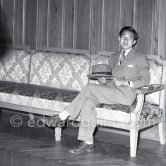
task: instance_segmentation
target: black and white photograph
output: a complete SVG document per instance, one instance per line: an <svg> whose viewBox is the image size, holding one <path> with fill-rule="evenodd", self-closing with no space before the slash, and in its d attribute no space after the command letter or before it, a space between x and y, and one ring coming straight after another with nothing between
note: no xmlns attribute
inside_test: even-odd
<svg viewBox="0 0 166 166"><path fill-rule="evenodd" d="M0 0L0 166L166 166L166 161L166 86L166 0Z"/></svg>

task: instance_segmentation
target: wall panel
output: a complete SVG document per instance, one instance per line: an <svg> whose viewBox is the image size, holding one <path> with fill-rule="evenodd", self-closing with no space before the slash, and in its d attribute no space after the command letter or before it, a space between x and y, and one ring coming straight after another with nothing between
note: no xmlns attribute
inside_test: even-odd
<svg viewBox="0 0 166 166"><path fill-rule="evenodd" d="M25 45L31 46L32 48L36 48L36 39L37 35L36 31L37 25L37 0L26 0L25 9Z"/></svg>
<svg viewBox="0 0 166 166"><path fill-rule="evenodd" d="M159 22L158 27L158 39L157 37L158 41L158 54L162 56L164 60L165 58L166 60L166 1L164 0L159 0L161 1L157 1L158 7L159 16L158 18Z"/></svg>
<svg viewBox="0 0 166 166"><path fill-rule="evenodd" d="M165 31L166 27L165 4L165 0L88 0L0 0L1 9L0 14L1 14L0 27L0 43L4 43L18 45L28 45L35 49L38 47L51 47L65 49L73 49L88 50L92 54L96 54L100 51L108 51L113 52L119 49L118 34L121 27L125 25L130 25L137 29L139 34L139 39L137 47L141 52L151 54L161 54L165 57Z"/></svg>
<svg viewBox="0 0 166 166"><path fill-rule="evenodd" d="M64 19L63 23L64 27L63 30L63 47L66 48L74 48L74 41L73 43L74 37L73 39L74 35L73 37L74 23L74 0L65 0L64 3L64 17L63 21Z"/></svg>
<svg viewBox="0 0 166 166"><path fill-rule="evenodd" d="M76 32L75 30L76 36L76 49L90 50L89 49L89 43L90 27L90 0L78 0L77 6L76 9L77 14L76 23L77 23L76 28Z"/></svg>
<svg viewBox="0 0 166 166"><path fill-rule="evenodd" d="M49 7L49 11L50 9L49 13L50 13L48 20L49 19L48 39L49 41L48 40L48 45L49 47L53 47L62 48L62 8L63 0L50 0Z"/></svg>
<svg viewBox="0 0 166 166"><path fill-rule="evenodd" d="M155 0L153 1L152 10L152 32L151 36L152 34L151 43L151 54L157 55L158 53L158 39L159 23L159 9L158 2Z"/></svg>
<svg viewBox="0 0 166 166"><path fill-rule="evenodd" d="M90 50L91 54L96 54L101 50L101 46L102 24L102 0L93 0L91 4L91 21L90 38Z"/></svg>
<svg viewBox="0 0 166 166"><path fill-rule="evenodd" d="M37 32L37 46L43 47L47 47L47 42L48 28L47 24L48 26L48 18L47 20L48 12L48 0L38 0L38 17Z"/></svg>
<svg viewBox="0 0 166 166"><path fill-rule="evenodd" d="M103 32L104 30L103 39L103 45L104 51L110 51L114 52L114 51L118 50L119 46L118 41L118 34L120 27L120 0L104 0L104 18Z"/></svg>
<svg viewBox="0 0 166 166"><path fill-rule="evenodd" d="M2 10L1 11L1 26L4 26L1 28L1 32L2 32L0 35L2 35L1 40L7 44L13 44L14 36L14 16L13 18L14 14L14 1L12 0L2 0L1 3Z"/></svg>
<svg viewBox="0 0 166 166"><path fill-rule="evenodd" d="M151 47L152 31L152 16L153 10L152 12L153 6L153 0L140 0L138 1L137 12L137 18L134 19L137 19L137 30L139 34L139 38L137 46L137 48L141 51L145 53L151 53Z"/></svg>
<svg viewBox="0 0 166 166"><path fill-rule="evenodd" d="M134 10L134 0L122 0L119 2L121 2L120 6L121 10L120 20L121 24L120 22L121 27L126 26L133 26L133 22Z"/></svg>
<svg viewBox="0 0 166 166"><path fill-rule="evenodd" d="M23 15L24 17L23 12L23 1L17 0L15 0L15 7L14 5L15 9L14 7L15 12L14 17L14 44L17 45L22 45L23 43L23 39L24 41L23 36L23 30L24 32L23 27L23 18L24 20Z"/></svg>

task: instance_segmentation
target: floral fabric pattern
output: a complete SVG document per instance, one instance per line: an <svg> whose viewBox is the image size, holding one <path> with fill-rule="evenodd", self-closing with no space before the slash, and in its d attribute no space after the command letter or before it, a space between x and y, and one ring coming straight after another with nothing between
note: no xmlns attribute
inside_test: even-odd
<svg viewBox="0 0 166 166"><path fill-rule="evenodd" d="M30 83L33 84L58 88L64 89L81 90L88 82L87 74L89 74L89 70L90 60L84 55L77 55L62 53L54 53L42 52L38 52L32 55L32 59L31 70L30 79Z"/></svg>
<svg viewBox="0 0 166 166"><path fill-rule="evenodd" d="M30 54L28 53L24 50L9 49L5 54L1 60L0 63L0 80L10 81L17 82L27 83L28 81L29 61L30 63Z"/></svg>
<svg viewBox="0 0 166 166"><path fill-rule="evenodd" d="M0 101L3 102L15 104L32 107L37 108L46 109L52 111L62 110L65 106L67 104L74 100L74 98L78 95L79 91L75 91L60 89L49 87L35 85L19 83L15 83L3 81L0 81ZM119 112L123 112L124 114L124 118L130 114L135 108L136 104L134 101L133 105L129 106L120 104L114 104L110 105L102 104L97 107L99 108L103 108L107 110L107 114L112 116ZM158 105L153 105L147 102L145 102L143 108L142 113L141 111L140 121L153 119L154 118L162 116L162 109L160 109ZM116 113L112 114L113 110Z"/></svg>
<svg viewBox="0 0 166 166"><path fill-rule="evenodd" d="M35 98L41 98L49 100L55 100L63 102L70 102L78 95L79 91L75 91L60 89L53 88L51 87L47 87L36 85L27 84L10 82L2 81L0 81L0 92L3 93L10 93L16 95L27 96Z"/></svg>
<svg viewBox="0 0 166 166"><path fill-rule="evenodd" d="M143 121L153 119L157 117L161 117L163 113L162 109L159 108L159 106L150 104L151 103L145 102L140 116L140 121ZM134 111L134 110L136 106L136 102L134 102L133 105L129 106L128 105L116 104L109 105L103 104L98 107L103 108L110 110L122 111L123 112L129 113L133 111Z"/></svg>
<svg viewBox="0 0 166 166"><path fill-rule="evenodd" d="M150 84L161 84L162 72L162 66L159 65L154 62L156 61L150 60L150 73L151 77ZM159 105L159 101L160 97L158 96L160 96L160 92L154 92L156 93L149 94L145 96L145 100L150 103L152 104L156 104Z"/></svg>

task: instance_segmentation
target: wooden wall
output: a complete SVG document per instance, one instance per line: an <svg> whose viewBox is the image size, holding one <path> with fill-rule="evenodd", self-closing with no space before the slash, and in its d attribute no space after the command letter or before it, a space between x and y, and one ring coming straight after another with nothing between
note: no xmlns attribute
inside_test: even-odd
<svg viewBox="0 0 166 166"><path fill-rule="evenodd" d="M135 27L139 34L139 40L136 48L147 54L159 54L166 58L166 51L165 47L166 41L166 23L165 19L166 11L165 9L166 5L166 0L0 0L1 11L0 12L1 22L0 26L2 36L0 36L0 42L13 45L30 46L34 49L41 47L52 48L78 50L85 50L90 51L91 54L96 54L100 51L108 51L112 52L119 49L118 38L118 33L122 26L129 25Z"/></svg>

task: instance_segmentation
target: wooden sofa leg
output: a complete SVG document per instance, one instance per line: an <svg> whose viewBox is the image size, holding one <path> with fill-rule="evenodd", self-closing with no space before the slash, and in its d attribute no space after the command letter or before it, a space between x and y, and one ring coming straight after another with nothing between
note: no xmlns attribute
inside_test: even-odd
<svg viewBox="0 0 166 166"><path fill-rule="evenodd" d="M159 128L159 139L161 144L165 144L165 121L162 122L158 124L160 125L158 126Z"/></svg>
<svg viewBox="0 0 166 166"><path fill-rule="evenodd" d="M61 134L62 128L60 127L56 127L55 130L55 139L56 141L60 141L61 139Z"/></svg>
<svg viewBox="0 0 166 166"><path fill-rule="evenodd" d="M134 129L133 129L131 130L130 131L130 156L132 157L136 157L137 146L138 138L138 131Z"/></svg>

